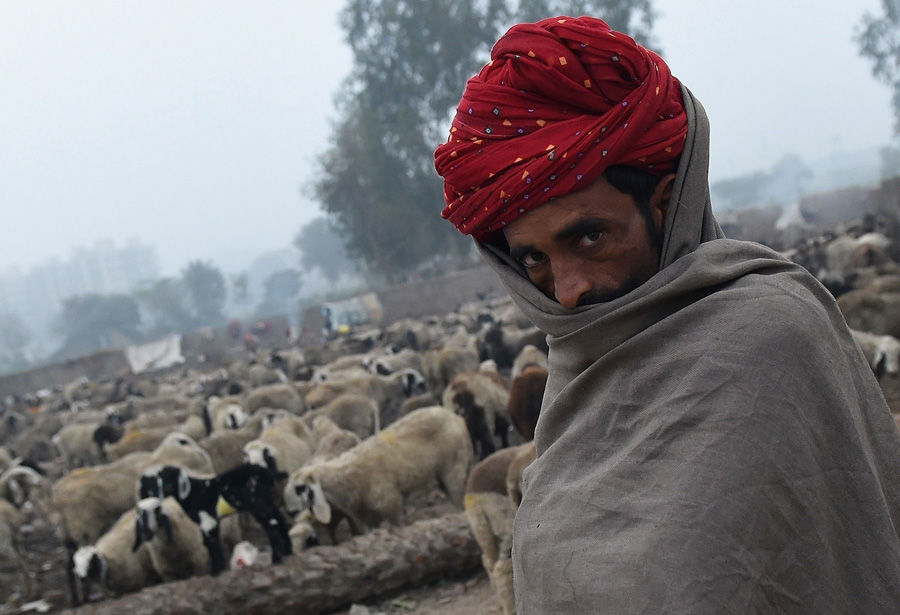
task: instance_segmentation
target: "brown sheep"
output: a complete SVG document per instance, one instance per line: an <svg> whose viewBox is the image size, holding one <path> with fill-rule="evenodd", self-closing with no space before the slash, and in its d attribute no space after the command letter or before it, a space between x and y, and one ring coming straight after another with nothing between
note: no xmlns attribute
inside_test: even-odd
<svg viewBox="0 0 900 615"><path fill-rule="evenodd" d="M900 337L900 293L877 293L865 289L847 292L838 299L838 305L847 323L851 328L875 334Z"/></svg>
<svg viewBox="0 0 900 615"><path fill-rule="evenodd" d="M474 466L469 476L465 491L465 509L467 518L482 552L482 563L500 600L505 615L514 615L516 611L513 588L513 574L511 561L512 533L513 522L518 505L510 495L508 488L510 473L515 465L520 475L524 466L516 463L523 453L534 448L529 443L495 452Z"/></svg>
<svg viewBox="0 0 900 615"><path fill-rule="evenodd" d="M442 399L443 406L464 418L472 441L476 459L480 460L485 458L497 449L497 437L503 448L509 445L508 435L509 419L507 412L510 394L489 375L478 372L466 372L456 376L444 391Z"/></svg>
<svg viewBox="0 0 900 615"><path fill-rule="evenodd" d="M508 411L511 423L526 441L533 440L535 428L540 413L542 401L548 377L548 372L546 368L536 365L529 365L514 379L510 388Z"/></svg>

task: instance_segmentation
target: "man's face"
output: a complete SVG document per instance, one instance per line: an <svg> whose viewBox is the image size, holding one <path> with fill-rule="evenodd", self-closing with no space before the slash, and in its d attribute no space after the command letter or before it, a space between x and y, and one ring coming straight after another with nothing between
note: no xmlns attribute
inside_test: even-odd
<svg viewBox="0 0 900 615"><path fill-rule="evenodd" d="M651 241L646 219L631 196L620 192L601 177L586 190L566 195L522 215L503 228L511 256L524 266L532 283L546 295L568 308L610 301L624 295L646 282L659 270L660 248ZM650 201L650 221L661 238L666 207L675 175L667 175L661 179Z"/></svg>

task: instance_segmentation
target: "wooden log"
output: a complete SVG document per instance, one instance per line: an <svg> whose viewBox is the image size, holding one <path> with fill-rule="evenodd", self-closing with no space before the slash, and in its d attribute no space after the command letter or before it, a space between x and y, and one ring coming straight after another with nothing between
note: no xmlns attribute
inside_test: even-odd
<svg viewBox="0 0 900 615"><path fill-rule="evenodd" d="M205 576L156 586L120 598L87 605L63 613L83 615L232 615L323 614L347 607L351 604L375 599L403 589L425 585L446 577L459 577L481 567L480 550L463 513L454 513L398 528L379 529L336 546L314 548L287 558L281 565L228 571L216 577Z"/></svg>

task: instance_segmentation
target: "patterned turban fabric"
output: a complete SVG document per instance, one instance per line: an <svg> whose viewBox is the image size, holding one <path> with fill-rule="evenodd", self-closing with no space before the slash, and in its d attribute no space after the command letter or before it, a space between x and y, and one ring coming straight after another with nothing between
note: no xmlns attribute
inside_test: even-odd
<svg viewBox="0 0 900 615"><path fill-rule="evenodd" d="M512 27L493 47L490 63L468 82L451 127L448 141L436 148L435 168L443 178L446 204L441 216L453 223L460 232L488 242L505 225L527 212L556 198L588 188L611 165L630 165L661 176L674 170L683 147L688 126L680 86L661 57L594 17L558 17Z"/></svg>

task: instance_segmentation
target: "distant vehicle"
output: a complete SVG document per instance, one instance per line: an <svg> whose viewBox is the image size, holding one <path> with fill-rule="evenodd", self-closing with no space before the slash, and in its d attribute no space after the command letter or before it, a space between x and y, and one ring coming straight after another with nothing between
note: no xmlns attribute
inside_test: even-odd
<svg viewBox="0 0 900 615"><path fill-rule="evenodd" d="M335 333L344 334L348 333L356 326L378 324L383 320L383 308L375 293L367 293L340 301L325 303L322 307L322 314L324 322L323 332L327 338Z"/></svg>

